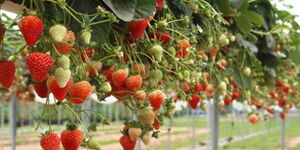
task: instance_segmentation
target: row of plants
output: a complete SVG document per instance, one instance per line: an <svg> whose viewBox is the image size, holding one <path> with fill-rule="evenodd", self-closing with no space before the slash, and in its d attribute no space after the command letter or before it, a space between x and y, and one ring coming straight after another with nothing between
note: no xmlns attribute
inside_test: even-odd
<svg viewBox="0 0 300 150"><path fill-rule="evenodd" d="M234 100L252 105L253 111L248 118L253 125L258 122L262 116L257 110L265 109L272 114L272 105L279 105L283 110L281 116L283 120L286 114L294 106L300 107L298 82L297 78L300 52L299 47L299 26L295 21L295 16L286 11L278 10L267 0L114 0L88 0L84 1L76 0L11 0L25 7L13 21L2 15L0 34L1 41L0 84L11 92L15 92L20 99L34 100L34 91L39 97L47 99L41 118L51 118L57 114L56 106L61 105L73 116L66 130L62 131L60 138L51 128L51 120L47 132L43 134L41 141L42 148L46 150L59 150L61 142L65 150L75 150L80 146L92 149L100 149L100 145L92 136L100 124L109 125L109 119L94 110L79 110L75 105L82 105L92 93L96 94L99 101L111 95L117 98L119 103L132 111L132 118L126 122L119 140L124 150L133 150L139 137L146 146L152 137L158 138L160 126L164 118L171 118L175 111L175 105L178 100L186 101L191 109L206 109L204 101L214 98L216 103L222 107L229 106ZM102 121L93 123L87 128L82 117L87 112L97 114ZM58 103L50 104L49 98L51 92ZM76 128L79 123L83 129ZM18 24L18 29L12 27Z"/></svg>

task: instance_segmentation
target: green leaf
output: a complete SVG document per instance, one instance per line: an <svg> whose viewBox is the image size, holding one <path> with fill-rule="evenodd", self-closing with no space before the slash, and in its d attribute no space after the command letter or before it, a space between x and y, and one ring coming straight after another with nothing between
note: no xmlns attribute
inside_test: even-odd
<svg viewBox="0 0 300 150"><path fill-rule="evenodd" d="M252 25L250 20L249 17L248 17L244 15L240 15L240 16L235 17L235 21L238 27L242 33L247 34L251 31Z"/></svg>
<svg viewBox="0 0 300 150"><path fill-rule="evenodd" d="M242 12L247 10L249 6L248 0L243 0L243 2L241 6L239 7L239 11L241 11Z"/></svg>
<svg viewBox="0 0 300 150"><path fill-rule="evenodd" d="M218 7L220 11L224 14L228 14L230 9L230 5L229 0L218 0L220 1L216 1Z"/></svg>
<svg viewBox="0 0 300 150"><path fill-rule="evenodd" d="M233 70L233 78L236 83L240 89L241 88L243 90L245 90L249 88L251 84L251 78L246 76L242 73L242 71L235 67Z"/></svg>
<svg viewBox="0 0 300 150"><path fill-rule="evenodd" d="M248 16L252 23L253 23L259 26L263 25L265 23L263 18L261 17L263 16L261 16L257 13L253 11L245 11L243 14L247 16Z"/></svg>
<svg viewBox="0 0 300 150"><path fill-rule="evenodd" d="M192 11L185 3L180 1L181 0L167 0L167 2L168 6L176 17L179 18L183 15L187 16L191 16L193 12Z"/></svg>
<svg viewBox="0 0 300 150"><path fill-rule="evenodd" d="M128 21L137 20L148 18L149 18L155 14L156 8L156 1L152 0L103 0L106 5L114 12L116 16L120 18L122 20L128 22Z"/></svg>
<svg viewBox="0 0 300 150"><path fill-rule="evenodd" d="M296 49L298 50L294 50L289 52L289 56L293 62L297 64L298 65L300 65L300 49Z"/></svg>
<svg viewBox="0 0 300 150"><path fill-rule="evenodd" d="M233 8L237 9L241 8L241 7L245 2L248 3L248 1L246 0L231 0L231 4L233 7Z"/></svg>

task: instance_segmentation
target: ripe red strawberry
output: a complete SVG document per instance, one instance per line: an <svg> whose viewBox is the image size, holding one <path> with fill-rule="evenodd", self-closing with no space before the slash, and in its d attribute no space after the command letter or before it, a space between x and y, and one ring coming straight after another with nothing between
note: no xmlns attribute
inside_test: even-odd
<svg viewBox="0 0 300 150"><path fill-rule="evenodd" d="M71 50L73 47L75 43L75 34L71 31L69 30L62 41L63 42L57 42L56 41L55 46L57 50L60 54L68 54Z"/></svg>
<svg viewBox="0 0 300 150"><path fill-rule="evenodd" d="M188 102L190 107L195 110L196 110L200 101L201 100L199 95L195 94L193 94L192 93L191 98Z"/></svg>
<svg viewBox="0 0 300 150"><path fill-rule="evenodd" d="M139 137L142 133L142 129L140 128L129 128L128 131L129 136L132 142L133 141L137 141Z"/></svg>
<svg viewBox="0 0 300 150"><path fill-rule="evenodd" d="M155 119L152 125L154 129L159 130L161 125L160 122L156 119Z"/></svg>
<svg viewBox="0 0 300 150"><path fill-rule="evenodd" d="M30 72L34 81L38 82L42 82L46 80L49 72L54 62L51 56L50 55L38 52L33 52L35 53L32 53L28 56L26 61L26 65Z"/></svg>
<svg viewBox="0 0 300 150"><path fill-rule="evenodd" d="M210 48L210 56L212 57L216 57L216 56L218 52L218 50L214 48Z"/></svg>
<svg viewBox="0 0 300 150"><path fill-rule="evenodd" d="M160 109L160 108L164 100L164 95L162 91L161 90L157 90L152 92L148 95L149 99L149 102L155 111L156 110Z"/></svg>
<svg viewBox="0 0 300 150"><path fill-rule="evenodd" d="M127 73L124 69L120 69L112 73L112 80L115 86L120 87L122 87L125 83L125 81L127 77Z"/></svg>
<svg viewBox="0 0 300 150"><path fill-rule="evenodd" d="M92 88L91 90L91 86L89 82L85 81L81 81L79 82L78 82L72 85L71 86L68 92L70 96L71 100L72 103L76 104L80 104L84 103L84 102L88 97L90 95Z"/></svg>
<svg viewBox="0 0 300 150"><path fill-rule="evenodd" d="M280 107L284 107L287 103L287 100L283 98L282 98L278 100L279 104Z"/></svg>
<svg viewBox="0 0 300 150"><path fill-rule="evenodd" d="M184 40L179 41L176 47L177 52L176 55L178 58L184 58L188 56L189 55L188 48L190 48L190 44L188 40L186 39L182 39Z"/></svg>
<svg viewBox="0 0 300 150"><path fill-rule="evenodd" d="M109 67L111 68L102 71L102 74L106 77L107 81L111 82L112 83L113 82L112 78L112 74L115 70L115 67Z"/></svg>
<svg viewBox="0 0 300 150"><path fill-rule="evenodd" d="M286 113L285 112L281 112L280 114L280 118L284 120L286 117Z"/></svg>
<svg viewBox="0 0 300 150"><path fill-rule="evenodd" d="M248 121L249 119L250 123L255 124L260 120L259 116L256 115L256 114L252 114L248 116Z"/></svg>
<svg viewBox="0 0 300 150"><path fill-rule="evenodd" d="M133 21L126 23L128 24L128 28L130 32L134 37L136 39L141 39L148 25L149 19L142 19L144 20Z"/></svg>
<svg viewBox="0 0 300 150"><path fill-rule="evenodd" d="M59 136L55 133L47 133L46 131L46 134L42 136L41 141L40 139L40 144L43 149L44 150L60 150L60 140Z"/></svg>
<svg viewBox="0 0 300 150"><path fill-rule="evenodd" d="M78 130L76 125L72 124L68 124L67 126L67 130L64 130L61 134L61 141L63 146L65 150L76 150L78 149L80 145L83 140L83 135L82 131Z"/></svg>
<svg viewBox="0 0 300 150"><path fill-rule="evenodd" d="M283 80L279 79L277 80L276 81L276 86L279 87L283 87L284 85Z"/></svg>
<svg viewBox="0 0 300 150"><path fill-rule="evenodd" d="M133 91L141 87L142 85L143 80L142 79L141 75L133 75L135 76L131 76L126 79L126 86L128 90L132 90Z"/></svg>
<svg viewBox="0 0 300 150"><path fill-rule="evenodd" d="M113 86L112 89L113 95L118 98L121 99L125 97L125 96L129 94L129 93L126 87L121 87Z"/></svg>
<svg viewBox="0 0 300 150"><path fill-rule="evenodd" d="M69 89L72 83L72 78L70 78L66 86L62 88L59 87L57 81L56 82L55 77L51 76L52 77L49 77L47 81L47 85L48 89L49 89L57 100L62 101L64 100Z"/></svg>
<svg viewBox="0 0 300 150"><path fill-rule="evenodd" d="M43 23L40 18L39 18L35 16L26 16L20 20L19 25L20 30L24 37L27 44L27 45L32 46L34 45L39 38L41 34L43 31Z"/></svg>
<svg viewBox="0 0 300 150"><path fill-rule="evenodd" d="M238 92L233 92L231 95L231 99L233 100L237 100L241 93L240 91L236 91Z"/></svg>
<svg viewBox="0 0 300 150"><path fill-rule="evenodd" d="M207 85L207 87L205 88L205 92L209 93L207 94L212 94L214 90L214 86L211 84Z"/></svg>
<svg viewBox="0 0 300 150"><path fill-rule="evenodd" d="M270 95L272 99L276 100L278 98L276 92L272 91L268 94Z"/></svg>
<svg viewBox="0 0 300 150"><path fill-rule="evenodd" d="M229 106L232 102L232 99L231 99L227 97L226 97L223 99L225 106Z"/></svg>
<svg viewBox="0 0 300 150"><path fill-rule="evenodd" d="M190 84L188 82L184 81L179 83L181 84L179 85L181 89L185 92L188 92L190 89Z"/></svg>
<svg viewBox="0 0 300 150"><path fill-rule="evenodd" d="M6 28L4 24L0 24L0 45L3 41L4 35L6 31Z"/></svg>
<svg viewBox="0 0 300 150"><path fill-rule="evenodd" d="M199 92L203 90L201 84L198 84L193 87L194 92Z"/></svg>
<svg viewBox="0 0 300 150"><path fill-rule="evenodd" d="M48 95L48 89L47 85L43 83L44 84L34 84L34 88L38 96L42 98L46 98Z"/></svg>
<svg viewBox="0 0 300 150"><path fill-rule="evenodd" d="M5 88L10 88L12 84L15 77L16 69L16 68L15 64L11 61L0 61L0 85L1 85Z"/></svg>
<svg viewBox="0 0 300 150"><path fill-rule="evenodd" d="M125 135L124 135L120 137L119 142L123 148L123 150L134 150L136 142L137 141L132 141L129 136Z"/></svg>
<svg viewBox="0 0 300 150"><path fill-rule="evenodd" d="M171 33L169 32L165 32L161 33L154 33L156 34L151 33L149 36L150 38L154 38L155 37L159 40L163 42L163 44L166 44L170 42L171 40Z"/></svg>
<svg viewBox="0 0 300 150"><path fill-rule="evenodd" d="M163 4L164 0L156 0L156 9L157 11L161 11L163 8Z"/></svg>

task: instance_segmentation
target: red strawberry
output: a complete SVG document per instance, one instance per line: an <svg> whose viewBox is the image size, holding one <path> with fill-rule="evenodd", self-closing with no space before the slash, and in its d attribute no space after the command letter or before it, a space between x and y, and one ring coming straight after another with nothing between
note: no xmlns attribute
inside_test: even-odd
<svg viewBox="0 0 300 150"><path fill-rule="evenodd" d="M164 0L156 0L156 9L157 11L161 11L163 8L163 4Z"/></svg>
<svg viewBox="0 0 300 150"><path fill-rule="evenodd" d="M88 64L87 68L88 66L88 71L90 76L96 76L96 73L100 71L102 68L102 63L101 62L93 61L92 60L91 64Z"/></svg>
<svg viewBox="0 0 300 150"><path fill-rule="evenodd" d="M114 96L121 99L125 97L125 96L129 94L128 90L126 89L128 88L122 87L113 86L112 88L113 94Z"/></svg>
<svg viewBox="0 0 300 150"><path fill-rule="evenodd" d="M281 112L280 114L280 118L284 120L286 117L286 113L285 112Z"/></svg>
<svg viewBox="0 0 300 150"><path fill-rule="evenodd" d="M51 56L50 55L38 52L33 52L35 53L32 53L28 56L26 61L26 65L30 72L33 78L36 82L42 82L46 80L49 72L54 62Z"/></svg>
<svg viewBox="0 0 300 150"><path fill-rule="evenodd" d="M112 74L115 70L115 68L113 67L108 68L110 69L104 70L103 69L102 74L106 77L107 81L112 82L113 82L112 78Z"/></svg>
<svg viewBox="0 0 300 150"><path fill-rule="evenodd" d="M143 80L142 79L141 75L133 75L135 76L131 76L126 79L126 86L128 90L132 90L133 91L141 87L142 85Z"/></svg>
<svg viewBox="0 0 300 150"><path fill-rule="evenodd" d="M115 86L120 87L124 85L125 83L125 81L127 77L127 73L124 69L120 69L112 73L112 80Z"/></svg>
<svg viewBox="0 0 300 150"><path fill-rule="evenodd" d="M150 38L154 38L155 37L159 40L163 42L163 44L166 44L170 42L171 38L171 33L169 32L165 32L161 33L154 33L156 34L151 33L149 36Z"/></svg>
<svg viewBox="0 0 300 150"><path fill-rule="evenodd" d="M76 150L78 149L80 145L83 140L83 134L81 130L77 129L76 125L72 124L68 124L67 126L67 130L64 130L61 134L61 141L63 146L65 150Z"/></svg>
<svg viewBox="0 0 300 150"><path fill-rule="evenodd" d="M129 136L125 135L124 135L120 137L119 142L123 148L123 150L134 150L136 142L137 141L132 141Z"/></svg>
<svg viewBox="0 0 300 150"><path fill-rule="evenodd" d="M43 31L43 23L40 18L39 18L35 16L26 16L20 20L19 25L20 30L22 33L24 37L27 44L27 45L32 46L34 45L39 38Z"/></svg>
<svg viewBox="0 0 300 150"><path fill-rule="evenodd" d="M159 130L161 125L160 122L156 119L155 119L152 125L154 129Z"/></svg>
<svg viewBox="0 0 300 150"><path fill-rule="evenodd" d="M233 100L237 100L241 93L240 91L236 91L238 92L233 92L231 95L231 99Z"/></svg>
<svg viewBox="0 0 300 150"><path fill-rule="evenodd" d="M72 103L77 104L81 104L87 99L90 94L92 89L91 90L91 86L89 82L85 81L81 81L76 83L71 86L68 93L69 93Z"/></svg>
<svg viewBox="0 0 300 150"><path fill-rule="evenodd" d="M62 101L64 100L69 89L72 83L72 79L70 78L66 86L62 88L59 87L57 81L56 82L55 77L52 76L48 78L47 82L47 86L48 88L52 93L57 100Z"/></svg>
<svg viewBox="0 0 300 150"><path fill-rule="evenodd" d="M252 114L248 116L248 120L253 124L255 124L260 120L259 116L256 115L256 114Z"/></svg>
<svg viewBox="0 0 300 150"><path fill-rule="evenodd" d="M283 98L282 98L278 100L279 104L280 107L284 107L287 103L287 100Z"/></svg>
<svg viewBox="0 0 300 150"><path fill-rule="evenodd" d="M43 136L40 141L40 143L41 147L45 150L60 150L60 140L59 136L55 133L46 133L46 135L43 135Z"/></svg>
<svg viewBox="0 0 300 150"><path fill-rule="evenodd" d="M210 48L210 56L212 57L216 57L218 50L214 48Z"/></svg>
<svg viewBox="0 0 300 150"><path fill-rule="evenodd" d="M72 31L68 31L62 42L59 42L55 43L55 46L57 50L60 54L68 54L70 52L73 47L75 43L75 35Z"/></svg>
<svg viewBox="0 0 300 150"><path fill-rule="evenodd" d="M48 95L48 88L46 84L34 84L34 88L38 96L42 98L46 98Z"/></svg>
<svg viewBox="0 0 300 150"><path fill-rule="evenodd" d="M284 85L283 80L279 79L277 80L276 81L276 86L279 87L283 87Z"/></svg>
<svg viewBox="0 0 300 150"><path fill-rule="evenodd" d="M227 97L226 97L223 99L225 106L229 106L232 102L232 99L231 99Z"/></svg>
<svg viewBox="0 0 300 150"><path fill-rule="evenodd" d="M144 20L133 21L126 23L128 24L128 28L130 32L134 37L134 38L139 39L141 39L144 33L146 28L147 28L149 20L147 19L142 19Z"/></svg>
<svg viewBox="0 0 300 150"><path fill-rule="evenodd" d="M270 95L272 99L276 100L278 98L276 92L272 91L268 94Z"/></svg>
<svg viewBox="0 0 300 150"><path fill-rule="evenodd" d="M182 39L184 40L179 41L176 47L176 49L178 52L176 54L177 57L180 58L184 58L188 56L189 52L188 53L188 48L190 48L190 44L188 40L186 39Z"/></svg>
<svg viewBox="0 0 300 150"><path fill-rule="evenodd" d="M88 58L92 58L93 52L92 50L88 48L89 49L85 49L87 50L83 53L87 53L86 54ZM86 63L87 62L83 54L81 54L81 58L84 63Z"/></svg>
<svg viewBox="0 0 300 150"><path fill-rule="evenodd" d="M15 64L11 61L0 61L0 85L1 85L5 88L10 88L12 84L15 77L16 69L16 68Z"/></svg>
<svg viewBox="0 0 300 150"><path fill-rule="evenodd" d="M193 87L194 92L199 92L203 90L201 84L198 84Z"/></svg>
<svg viewBox="0 0 300 150"><path fill-rule="evenodd" d="M152 92L147 96L149 97L149 101L154 110L156 110L160 109L161 106L164 100L164 95L162 91L158 90Z"/></svg>
<svg viewBox="0 0 300 150"><path fill-rule="evenodd" d="M4 42L3 41L4 36L6 29L6 28L4 24L0 24L0 43Z"/></svg>
<svg viewBox="0 0 300 150"><path fill-rule="evenodd" d="M181 84L179 85L182 90L187 93L190 89L190 84L188 82L184 81L179 83Z"/></svg>
<svg viewBox="0 0 300 150"><path fill-rule="evenodd" d="M192 94L191 97L191 98L188 102L190 107L195 110L196 110L200 101L201 101L200 96L196 94Z"/></svg>

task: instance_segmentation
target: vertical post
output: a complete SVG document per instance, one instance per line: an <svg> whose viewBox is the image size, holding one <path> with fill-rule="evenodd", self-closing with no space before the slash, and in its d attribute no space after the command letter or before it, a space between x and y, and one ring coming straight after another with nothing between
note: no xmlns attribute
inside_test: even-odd
<svg viewBox="0 0 300 150"><path fill-rule="evenodd" d="M61 119L62 121L61 115L62 117L61 113L61 109L62 109L60 105L58 105L58 124L61 125Z"/></svg>
<svg viewBox="0 0 300 150"><path fill-rule="evenodd" d="M9 121L10 125L11 137L12 150L16 150L16 130L17 132L16 123L16 108L17 98L15 93L13 94L12 95L10 99L10 117Z"/></svg>
<svg viewBox="0 0 300 150"><path fill-rule="evenodd" d="M195 116L196 110L192 110L191 114L192 112L192 149L194 150L196 147L196 142L195 127Z"/></svg>
<svg viewBox="0 0 300 150"><path fill-rule="evenodd" d="M84 117L86 122L86 126L89 127L90 126L90 122L89 118L91 113L89 112L91 111L87 111L86 113L87 115L84 114ZM89 101L86 101L83 108L89 110L91 109L91 99L87 100Z"/></svg>
<svg viewBox="0 0 300 150"><path fill-rule="evenodd" d="M212 150L218 150L218 143L219 127L219 107L218 109L219 94L216 92L214 92L214 97L212 106L211 111L212 111L211 114L212 112L211 120L212 118L211 123L212 123L211 126L211 144Z"/></svg>
<svg viewBox="0 0 300 150"><path fill-rule="evenodd" d="M286 122L285 119L281 119L281 150L285 150L285 126Z"/></svg>
<svg viewBox="0 0 300 150"><path fill-rule="evenodd" d="M168 146L168 150L172 150L173 149L172 144L171 134L171 130L168 130L168 140L167 138L168 143L167 141ZM168 119L169 125L169 129L171 129L172 125L172 119Z"/></svg>

